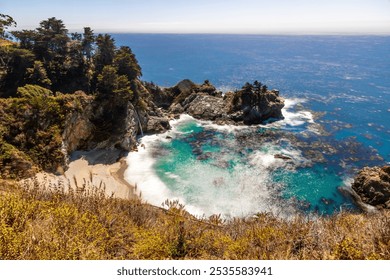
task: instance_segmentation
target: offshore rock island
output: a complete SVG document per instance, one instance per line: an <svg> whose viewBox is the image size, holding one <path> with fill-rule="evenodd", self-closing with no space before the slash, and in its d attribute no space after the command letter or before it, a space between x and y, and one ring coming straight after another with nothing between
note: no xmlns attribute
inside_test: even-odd
<svg viewBox="0 0 390 280"><path fill-rule="evenodd" d="M116 47L114 39L108 34L95 35L87 26L82 34L70 34L61 20L54 18L42 21L37 29L12 32L13 40L5 36L4 28L15 23L10 16L0 15L7 20L2 22L0 49L0 259L389 259L389 249L389 167L366 169L361 172L352 186L363 202L382 210L371 215L341 212L329 217L317 217L312 220L300 215L290 220L275 216L271 213L256 213L252 216L225 221L218 212L209 217L195 218L177 201L166 201L161 208L143 202L133 191L138 187L125 182L123 173L127 167L122 158L129 152L142 148L137 146L138 136L167 132L170 128L170 121L184 114L220 125L249 126L254 127L283 119L284 100L277 90L270 90L260 82L246 83L241 89L224 93L217 90L208 80L201 85L185 79L173 87L162 88L152 83L141 81L142 71L130 47ZM322 152L331 158L335 149L320 143L309 143L310 137L291 139L300 145L306 157L315 162L327 161ZM281 137L276 131L265 129L260 138L256 135L238 135L249 149L255 149L268 139ZM294 156L276 152L270 159L285 162L285 169L297 167ZM199 150L198 161L208 160L208 154ZM200 141L206 141L209 136L207 130ZM221 167L228 167L229 162L221 162ZM357 222L362 231L354 230ZM339 149L349 149L347 143ZM311 168L306 162L299 162L306 167Z"/></svg>

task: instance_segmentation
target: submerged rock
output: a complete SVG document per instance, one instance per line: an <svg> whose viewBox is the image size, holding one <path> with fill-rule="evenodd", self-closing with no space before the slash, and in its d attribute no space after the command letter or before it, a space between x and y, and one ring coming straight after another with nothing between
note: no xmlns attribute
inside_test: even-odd
<svg viewBox="0 0 390 280"><path fill-rule="evenodd" d="M382 167L371 167L373 168L366 167L361 170L356 177L352 185L352 189L356 192L363 202L376 207L379 209L390 209L390 166L386 166Z"/></svg>
<svg viewBox="0 0 390 280"><path fill-rule="evenodd" d="M276 154L275 153L274 158L279 159L286 160L284 161L291 160L292 160L292 158L288 156L281 154Z"/></svg>

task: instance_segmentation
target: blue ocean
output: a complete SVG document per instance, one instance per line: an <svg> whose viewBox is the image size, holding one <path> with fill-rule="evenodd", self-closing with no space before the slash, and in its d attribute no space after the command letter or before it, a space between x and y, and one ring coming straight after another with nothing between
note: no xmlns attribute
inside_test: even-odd
<svg viewBox="0 0 390 280"><path fill-rule="evenodd" d="M287 216L297 212L322 214L326 215L346 209L353 210L357 208L347 194L353 177L359 169L365 166L383 165L390 162L390 37L372 36L271 36L249 35L191 35L157 34L113 34L117 44L131 46L142 68L143 79L165 87L173 86L183 79L190 79L198 84L207 79L223 92L240 88L246 82L260 81L272 89L277 89L286 100L283 112L286 119L269 124L247 127L221 126L208 122L196 120L186 115L171 122L172 130L160 135L147 135L139 139L144 147L128 155L129 168L126 174L128 180L137 185L137 189L143 199L158 206L166 200L178 200L185 205L187 210L196 215L222 214L227 217L246 216L265 211ZM279 155L283 156L289 160L280 159Z"/></svg>

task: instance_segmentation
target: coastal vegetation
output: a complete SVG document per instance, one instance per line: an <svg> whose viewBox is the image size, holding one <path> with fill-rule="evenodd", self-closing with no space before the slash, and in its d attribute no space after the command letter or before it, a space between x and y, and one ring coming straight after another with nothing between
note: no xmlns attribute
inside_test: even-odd
<svg viewBox="0 0 390 280"><path fill-rule="evenodd" d="M261 83L246 84L242 89L222 97L208 81L199 86L186 79L176 86L165 90L151 83L141 82L141 69L130 47L116 47L114 39L108 34L94 34L91 28L85 26L83 34L69 33L61 20L52 18L42 21L35 30L6 32L8 28L16 24L12 17L0 14L0 259L390 259L390 211L384 210L371 214L341 212L329 217L314 217L300 216L284 219L269 213L259 213L250 217L225 220L218 214L207 217L194 217L186 211L184 206L175 201L167 201L160 208L144 203L141 198L123 199L106 196L103 188L85 188L86 183L76 182L76 189L68 189L60 182L45 187L37 179L31 184L20 183L23 178L31 177L40 170L62 174L66 164L68 154L78 149L111 148L130 150L135 148L135 136L143 131L156 132L169 128L169 124L159 109L169 109L172 114L186 113L220 122L240 122L249 124L262 122L261 117L280 118L283 100L277 91L270 91Z"/></svg>
<svg viewBox="0 0 390 280"><path fill-rule="evenodd" d="M144 103L139 95L141 69L130 47L116 47L114 39L108 34L95 35L90 27L85 27L83 34L69 33L62 21L53 17L40 22L39 27L33 30L6 32L9 27L16 25L12 17L0 14L0 175L4 178L22 178L30 176L39 170L56 172L65 166L66 156L63 150L63 134L67 120L90 107L89 123L101 123L100 130L94 134L104 140L118 125L112 124L118 119L117 115L125 110L126 102L131 102L137 106ZM11 37L17 42L10 41Z"/></svg>
<svg viewBox="0 0 390 280"><path fill-rule="evenodd" d="M261 213L245 218L236 218L226 221L218 215L201 218L196 218L187 213L184 206L174 201L168 201L160 208L144 203L139 199L127 200L106 197L100 188L88 192L80 186L75 190L66 193L59 185L49 189L42 188L37 181L31 186L19 186L6 181L0 181L0 259L7 259L345 259L349 260L364 259L390 259L390 214L389 210L371 214L357 214L341 212L330 217L314 217L297 216L288 220L277 217L269 213Z"/></svg>

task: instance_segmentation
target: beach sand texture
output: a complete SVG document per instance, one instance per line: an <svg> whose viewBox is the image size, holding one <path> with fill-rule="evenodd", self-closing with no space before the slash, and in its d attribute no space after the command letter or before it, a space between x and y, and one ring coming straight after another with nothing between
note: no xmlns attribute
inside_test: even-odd
<svg viewBox="0 0 390 280"><path fill-rule="evenodd" d="M88 152L78 151L73 153L70 159L69 168L65 171L63 175L55 175L51 173L43 172L38 173L35 177L27 179L22 181L22 184L33 184L34 180L36 180L40 186L46 187L59 186L63 186L66 190L70 188L74 189L79 188L103 188L106 195L126 199L132 199L136 197L133 186L124 179L124 173L127 168L127 164L125 158L120 156L120 152L116 150L97 150Z"/></svg>

